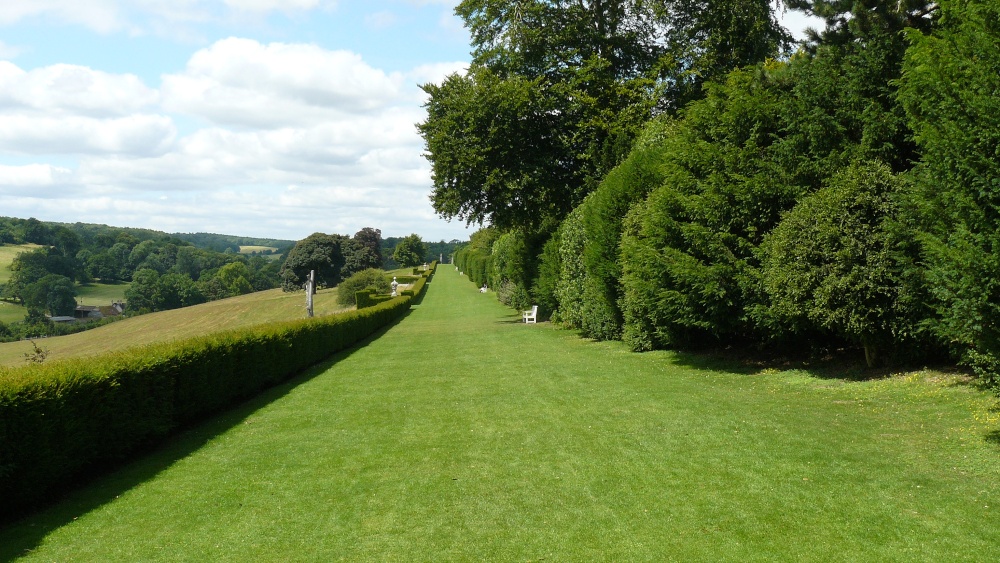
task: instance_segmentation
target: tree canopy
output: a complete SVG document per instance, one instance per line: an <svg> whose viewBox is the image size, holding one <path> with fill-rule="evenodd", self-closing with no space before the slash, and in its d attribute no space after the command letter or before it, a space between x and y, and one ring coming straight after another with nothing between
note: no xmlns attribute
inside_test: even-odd
<svg viewBox="0 0 1000 563"><path fill-rule="evenodd" d="M722 0L713 2L684 0L626 1L622 2L551 0L465 0L455 9L472 35L473 62L467 74L448 76L440 85L427 83L427 119L419 125L432 166L434 187L431 199L436 211L444 217L505 228L518 227L534 230L548 218L562 219L624 158L645 122L658 111L675 111L700 94L701 84L736 67L761 61L781 51L788 38L776 22L768 0Z"/></svg>

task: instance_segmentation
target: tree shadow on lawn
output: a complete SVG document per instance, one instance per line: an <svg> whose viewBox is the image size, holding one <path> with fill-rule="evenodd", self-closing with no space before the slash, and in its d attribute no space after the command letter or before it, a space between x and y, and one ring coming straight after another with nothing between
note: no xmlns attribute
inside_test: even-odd
<svg viewBox="0 0 1000 563"><path fill-rule="evenodd" d="M407 311L394 321L349 349L336 353L328 359L277 385L264 390L259 394L205 420L183 427L160 443L145 451L137 452L132 458L97 475L85 476L72 490L52 499L50 503L14 521L0 522L0 561L10 561L28 554L39 546L47 535L81 517L113 501L129 490L155 478L158 474L197 451L213 439L239 425L259 410L284 397L296 387L313 379L337 363L364 349L408 316L412 311Z"/></svg>
<svg viewBox="0 0 1000 563"><path fill-rule="evenodd" d="M704 371L721 371L744 375L756 375L764 372L794 370L802 371L813 377L821 379L857 382L885 379L901 372L925 368L929 366L927 362L909 363L901 362L886 366L870 368L865 364L863 352L860 348L840 347L835 349L807 352L800 355L762 352L754 349L734 347L694 350L674 351L674 364ZM943 371L954 371L953 365L940 364L933 367Z"/></svg>

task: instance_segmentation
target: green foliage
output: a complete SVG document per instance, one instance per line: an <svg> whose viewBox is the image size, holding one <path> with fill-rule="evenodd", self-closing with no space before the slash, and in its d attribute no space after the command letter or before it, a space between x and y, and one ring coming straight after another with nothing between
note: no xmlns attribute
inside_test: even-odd
<svg viewBox="0 0 1000 563"><path fill-rule="evenodd" d="M383 268L383 257L381 251L381 230L365 227L356 233L349 244L345 246L345 262L343 276L348 277L363 270L371 268Z"/></svg>
<svg viewBox="0 0 1000 563"><path fill-rule="evenodd" d="M569 214L562 224L559 231L559 256L560 272L554 295L558 303L558 320L570 328L580 328L583 324L583 291L587 274L583 257L586 244L586 233L583 223L583 210L579 207Z"/></svg>
<svg viewBox="0 0 1000 563"><path fill-rule="evenodd" d="M897 254L905 247L908 234L892 228L899 211L896 201L902 192L902 181L885 164L857 163L834 176L826 187L800 201L768 236L762 246L762 284L769 301L764 324L776 332L829 334L864 347L866 360L870 368L890 358L894 347L913 342L920 316L918 311L908 310L915 289L907 287L906 260Z"/></svg>
<svg viewBox="0 0 1000 563"><path fill-rule="evenodd" d="M52 316L73 316L77 305L75 299L76 291L75 284L67 277L54 274L48 274L39 280L27 285L23 291L24 304L29 310L46 311Z"/></svg>
<svg viewBox="0 0 1000 563"><path fill-rule="evenodd" d="M560 257L561 237L561 230L559 230L546 242L539 258L539 271L538 276L530 290L531 302L538 305L538 320L548 320L552 318L558 307L557 290L562 268Z"/></svg>
<svg viewBox="0 0 1000 563"><path fill-rule="evenodd" d="M456 9L472 35L474 61L467 75L451 75L440 85L428 84L427 120L419 126L432 163L434 186L432 201L439 214L506 229L520 227L531 230L551 219L562 220L623 157L657 106L676 110L699 95L701 82L736 67L757 62L777 53L787 38L774 18L767 0L728 0L722 4L695 2L575 2L464 0Z"/></svg>
<svg viewBox="0 0 1000 563"><path fill-rule="evenodd" d="M505 280L498 285L494 286L498 301L503 304L514 309L523 310L531 307L530 297L524 286L509 280Z"/></svg>
<svg viewBox="0 0 1000 563"><path fill-rule="evenodd" d="M1000 4L994 1L970 2L949 0L941 3L941 24L930 36L912 32L899 94L923 157L917 176L912 209L922 232L923 258L937 316L933 327L959 360L971 366L988 382L1000 384L1000 204L1000 159L996 158L1000 139L1000 57L997 46L1000 41Z"/></svg>
<svg viewBox="0 0 1000 563"><path fill-rule="evenodd" d="M373 289L376 293L387 294L391 292L390 281L384 270L372 268L369 268L353 274L338 285L338 303L345 306L356 305L356 294L360 291L368 289Z"/></svg>
<svg viewBox="0 0 1000 563"><path fill-rule="evenodd" d="M298 242L289 253L281 270L282 288L286 291L297 291L303 289L311 270L315 270L317 287L335 287L341 279L341 270L345 263L343 247L346 238L341 235L329 235L321 233L315 233Z"/></svg>
<svg viewBox="0 0 1000 563"><path fill-rule="evenodd" d="M10 517L48 498L83 472L98 471L159 440L176 429L251 396L352 345L396 319L410 307L411 298L403 296L368 309L295 322L280 323L114 353L104 356L53 362L18 369L0 368L0 498L0 517Z"/></svg>
<svg viewBox="0 0 1000 563"><path fill-rule="evenodd" d="M415 234L411 234L400 241L395 248L393 254L393 259L403 267L412 267L420 265L425 262L426 248L419 235Z"/></svg>
<svg viewBox="0 0 1000 563"><path fill-rule="evenodd" d="M778 222L781 212L791 207L803 188L790 182L772 155L782 130L779 120L784 65L772 65L767 68L732 72L724 84L709 84L708 97L689 106L682 120L662 137L660 173L664 182L641 204L632 207L621 246L625 338L634 349L688 346L714 341L742 339L755 329L747 320L744 310L755 302L754 251L764 235Z"/></svg>
<svg viewBox="0 0 1000 563"><path fill-rule="evenodd" d="M599 340L618 339L621 334L623 319L619 304L622 294L620 256L620 243L624 218L631 206L641 201L664 180L661 164L665 138L671 135L676 126L673 120L662 118L650 122L626 160L607 175L595 192L581 205L586 242L583 254L587 275L583 300L586 308L581 327L586 335Z"/></svg>

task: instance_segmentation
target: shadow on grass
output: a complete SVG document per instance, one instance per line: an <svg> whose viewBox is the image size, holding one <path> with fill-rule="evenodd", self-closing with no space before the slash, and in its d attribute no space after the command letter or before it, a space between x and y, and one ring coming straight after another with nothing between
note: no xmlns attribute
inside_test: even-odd
<svg viewBox="0 0 1000 563"><path fill-rule="evenodd" d="M137 453L131 460L80 483L71 491L35 512L0 525L0 561L10 561L28 554L39 546L50 533L111 502L135 487L153 479L176 462L193 454L213 439L238 426L257 411L281 399L298 386L313 379L337 363L361 351L407 317L412 311L407 311L394 321L349 349L336 353L329 358L282 383L267 389L250 399L199 423L184 427L149 450Z"/></svg>
<svg viewBox="0 0 1000 563"><path fill-rule="evenodd" d="M815 378L856 382L884 379L903 371L917 370L932 366L943 371L950 371L954 367L938 361L920 362L901 362L881 367L868 368L864 361L863 351L859 348L844 347L815 353L805 353L798 355L767 353L749 349L733 347L724 349L708 349L692 351L674 351L674 362L678 365L694 369L709 371L721 371L744 375L755 375L765 371L800 370Z"/></svg>

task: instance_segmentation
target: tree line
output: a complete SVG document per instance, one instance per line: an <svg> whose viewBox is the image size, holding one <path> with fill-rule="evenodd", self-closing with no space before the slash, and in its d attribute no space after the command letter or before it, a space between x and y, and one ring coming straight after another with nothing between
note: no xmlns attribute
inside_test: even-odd
<svg viewBox="0 0 1000 563"><path fill-rule="evenodd" d="M110 227L103 225L46 223L36 219L0 218L0 235L6 244L36 244L37 248L18 253L11 265L12 276L0 289L0 298L24 305L28 311L24 322L0 327L0 340L75 332L95 325L52 325L47 316L74 316L78 283L129 283L124 293L127 316L172 309L279 287L287 291L301 290L311 269L317 272L317 288L333 287L356 273L383 268L388 264L409 267L432 261L430 250L449 253L460 241L425 244L417 234L387 239L392 245L386 255L380 229L365 227L352 236L317 233L297 242L218 235L173 235L151 230ZM277 245L282 256L240 255L232 249L234 244ZM221 249L200 248L184 237Z"/></svg>
<svg viewBox="0 0 1000 563"><path fill-rule="evenodd" d="M622 339L636 351L737 345L779 350L857 346L869 365L952 357L992 384L1000 380L1000 162L996 150L1000 133L1000 28L1000 4L994 0L923 2L793 0L787 6L824 18L826 26L795 46L775 23L769 2L499 2L463 1L457 10L474 37L471 71L425 87L430 96L422 130L434 174L433 202L440 215L488 225L455 254L460 269L497 289L499 298L518 308L537 302L543 314L597 339Z"/></svg>

